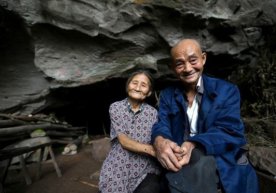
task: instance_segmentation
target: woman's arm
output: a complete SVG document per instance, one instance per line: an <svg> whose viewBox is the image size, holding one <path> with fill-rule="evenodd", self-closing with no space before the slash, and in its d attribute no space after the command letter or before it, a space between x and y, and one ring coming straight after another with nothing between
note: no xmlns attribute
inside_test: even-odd
<svg viewBox="0 0 276 193"><path fill-rule="evenodd" d="M120 133L117 137L119 142L122 146L124 149L137 153L150 155L154 157L156 157L156 154L154 149L152 145L148 144L144 144L136 141L128 137L127 135Z"/></svg>

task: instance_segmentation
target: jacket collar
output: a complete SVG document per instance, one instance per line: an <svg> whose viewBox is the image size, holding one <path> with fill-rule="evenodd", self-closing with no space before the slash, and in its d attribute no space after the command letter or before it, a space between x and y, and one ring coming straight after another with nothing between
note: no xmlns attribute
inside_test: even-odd
<svg viewBox="0 0 276 193"><path fill-rule="evenodd" d="M216 88L216 81L212 81L209 77L203 74L201 80L201 84L198 84L198 92L201 94L203 94L203 98L204 102L203 106L205 106L204 109L206 110L210 108L209 105L213 102L217 95ZM174 94L178 103L181 104L185 103L183 96L184 90L184 89L183 85L179 82L175 89ZM208 106L209 108L207 108ZM200 85L202 86L199 86Z"/></svg>
<svg viewBox="0 0 276 193"><path fill-rule="evenodd" d="M204 88L207 88L205 89L204 90L204 95L208 97L211 101L213 99L217 96L216 87L216 83L215 81L211 81L211 79L205 75L202 75L203 82Z"/></svg>
<svg viewBox="0 0 276 193"><path fill-rule="evenodd" d="M216 87L216 81L212 81L210 78L205 75L202 76L203 78L204 92L200 109L199 113L198 122L198 128L201 129L203 123L207 117L208 114L212 106L214 101L217 96Z"/></svg>
<svg viewBox="0 0 276 193"><path fill-rule="evenodd" d="M197 126L199 130L197 131L201 132L200 130L202 127L202 125L206 119L209 112L212 106L214 101L217 96L216 85L216 81L212 81L212 79L205 75L202 75L203 90L203 94L202 96L200 109L198 119L198 124ZM176 87L176 88L174 92L175 98L177 103L186 111L186 109L187 109L185 100L183 96L184 88L181 83Z"/></svg>
<svg viewBox="0 0 276 193"><path fill-rule="evenodd" d="M174 94L176 97L176 101L180 104L181 104L184 109L186 109L185 105L183 107L183 104L186 104L186 103L183 97L184 95L183 96L184 91L184 87L183 87L182 83L177 83L179 84L176 88L174 92ZM197 92L199 95L203 95L204 93L204 86L203 81L203 77L202 75L199 79L199 80L196 87L197 91ZM200 102L201 100L201 96L199 100Z"/></svg>

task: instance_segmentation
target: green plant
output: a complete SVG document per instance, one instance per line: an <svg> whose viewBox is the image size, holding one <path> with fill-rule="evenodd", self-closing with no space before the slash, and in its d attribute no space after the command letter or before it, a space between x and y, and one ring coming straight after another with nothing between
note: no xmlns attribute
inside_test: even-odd
<svg viewBox="0 0 276 193"><path fill-rule="evenodd" d="M253 65L244 65L239 67L239 69L232 74L229 79L234 78L234 77L238 80L234 81L239 85L241 91L243 103L242 104L242 115L246 117L247 116L252 116L257 117L262 119L264 118L276 120L276 54L267 49L262 49L264 50L260 52L258 61Z"/></svg>

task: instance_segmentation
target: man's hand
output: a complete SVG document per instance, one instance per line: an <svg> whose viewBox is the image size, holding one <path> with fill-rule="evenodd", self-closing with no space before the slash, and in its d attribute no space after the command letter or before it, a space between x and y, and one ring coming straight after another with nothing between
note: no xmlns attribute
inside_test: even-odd
<svg viewBox="0 0 276 193"><path fill-rule="evenodd" d="M189 141L185 142L181 145L181 149L183 150L182 158L179 161L179 162L181 165L182 166L187 165L190 161L192 151L195 147L195 144L192 142L187 142Z"/></svg>
<svg viewBox="0 0 276 193"><path fill-rule="evenodd" d="M184 157L183 151L180 146L179 146L174 142L168 139L163 138L162 136L157 136L154 143L155 150L156 148L156 156L159 161L163 167L169 170L175 171L175 172L180 170L182 166L179 162L180 159Z"/></svg>

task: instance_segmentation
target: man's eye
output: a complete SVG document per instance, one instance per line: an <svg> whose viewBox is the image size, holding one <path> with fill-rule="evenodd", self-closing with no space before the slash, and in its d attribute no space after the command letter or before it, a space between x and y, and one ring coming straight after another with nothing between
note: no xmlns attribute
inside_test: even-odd
<svg viewBox="0 0 276 193"><path fill-rule="evenodd" d="M181 66L182 64L182 62L176 62L175 65L177 66Z"/></svg>
<svg viewBox="0 0 276 193"><path fill-rule="evenodd" d="M197 63L197 59L195 58L196 59L191 59L190 62L192 64L196 64Z"/></svg>

